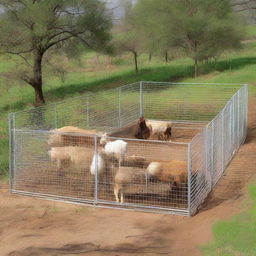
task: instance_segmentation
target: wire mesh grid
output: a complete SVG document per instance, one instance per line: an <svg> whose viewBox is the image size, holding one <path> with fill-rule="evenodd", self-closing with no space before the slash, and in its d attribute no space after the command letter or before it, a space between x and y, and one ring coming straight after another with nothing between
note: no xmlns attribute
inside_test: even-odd
<svg viewBox="0 0 256 256"><path fill-rule="evenodd" d="M119 163L115 156L105 156L105 160L108 167L108 178L105 182L102 177L99 183L105 185L102 187L110 187L110 193L104 189L99 192L99 200L110 201L117 203L122 203L123 206L131 204L141 206L168 208L178 208L187 209L187 144L179 144L162 142L127 139L123 139L127 146L127 151L122 161ZM169 168L174 164L177 169L177 173L168 173ZM179 172L184 172L184 178L180 177ZM117 139L110 139L115 142Z"/></svg>
<svg viewBox="0 0 256 256"><path fill-rule="evenodd" d="M12 192L92 204L104 207L113 207L127 209L136 209L186 215L193 215L218 181L234 154L245 140L247 132L247 119L248 87L235 84L181 84L150 82L139 82L102 92L88 94L83 96L38 108L11 114L9 118L10 160L10 184ZM148 122L162 124L171 123L171 138L166 141L159 141L159 137L152 137L148 140L135 139L138 118L144 114ZM127 147L123 155L116 152L108 152L106 146L120 141ZM108 134L105 144L101 143L104 131Z"/></svg>
<svg viewBox="0 0 256 256"><path fill-rule="evenodd" d="M95 185L95 179L89 175L90 167L94 150L94 136L76 136L61 134L51 133L44 131L16 131L15 138L16 142L15 155L15 174L13 178L13 189L16 190L61 196L91 200L94 199L93 189Z"/></svg>

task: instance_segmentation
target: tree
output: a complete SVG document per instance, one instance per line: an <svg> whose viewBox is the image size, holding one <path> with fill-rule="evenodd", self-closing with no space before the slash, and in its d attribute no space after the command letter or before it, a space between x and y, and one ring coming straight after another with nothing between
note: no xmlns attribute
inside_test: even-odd
<svg viewBox="0 0 256 256"><path fill-rule="evenodd" d="M243 36L242 30L233 13L229 0L164 0L160 1L148 0L139 0L137 4L143 6L151 4L151 11L150 15L151 21L151 31L154 31L156 39L163 44L170 47L178 47L186 52L186 54L194 60L194 73L196 78L198 71L198 62L218 55L227 49L236 48L241 46L240 42ZM137 17L141 16L140 24L146 23L145 15L143 15L143 8L138 9Z"/></svg>
<svg viewBox="0 0 256 256"><path fill-rule="evenodd" d="M163 28L166 26L166 14L165 16L167 2L164 0L159 1L151 0L139 0L134 7L133 13L137 31L138 36L139 34L141 44L140 46L143 51L149 53L150 57L152 53L158 53L165 56L165 61L168 62L168 51L170 47L171 43L171 37L169 33L166 33L166 29Z"/></svg>
<svg viewBox="0 0 256 256"><path fill-rule="evenodd" d="M206 60L206 59L217 56L227 49L238 48L241 46L241 39L243 38L243 34L237 18L233 14L229 0L180 0L175 2L175 15L172 23L175 36L175 43L184 49L187 54L194 60L194 72L196 78L198 69L198 61Z"/></svg>
<svg viewBox="0 0 256 256"><path fill-rule="evenodd" d="M124 16L121 20L116 26L115 33L115 37L114 44L116 47L117 51L122 52L128 52L132 53L134 61L135 71L137 74L138 72L138 56L140 48L140 36L138 32L138 28L136 22L135 24L135 19L133 11L133 6L131 1L129 0L123 0L124 10Z"/></svg>
<svg viewBox="0 0 256 256"><path fill-rule="evenodd" d="M17 55L21 57L30 69L29 72L20 73L20 78L34 88L35 94L35 101L37 106L45 103L43 92L43 84L42 65L45 54L51 50L56 50L61 49L66 50L88 48L98 51L108 50L108 43L111 38L110 33L112 22L111 14L107 10L105 4L99 0L4 0L0 0L0 7L4 10L0 17L1 22L0 31L0 52Z"/></svg>

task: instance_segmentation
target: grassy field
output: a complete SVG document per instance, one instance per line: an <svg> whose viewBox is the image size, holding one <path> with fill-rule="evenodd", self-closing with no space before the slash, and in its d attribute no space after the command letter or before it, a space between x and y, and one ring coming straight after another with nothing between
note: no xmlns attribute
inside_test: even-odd
<svg viewBox="0 0 256 256"><path fill-rule="evenodd" d="M251 208L234 217L229 221L220 221L215 224L213 228L214 240L210 243L202 248L203 255L208 256L234 256L238 255L245 256L252 256L256 255L256 186L252 184L249 188L249 192L251 200Z"/></svg>
<svg viewBox="0 0 256 256"><path fill-rule="evenodd" d="M256 29L255 25L249 25L247 28L247 38L250 39L255 39L256 37Z"/></svg>

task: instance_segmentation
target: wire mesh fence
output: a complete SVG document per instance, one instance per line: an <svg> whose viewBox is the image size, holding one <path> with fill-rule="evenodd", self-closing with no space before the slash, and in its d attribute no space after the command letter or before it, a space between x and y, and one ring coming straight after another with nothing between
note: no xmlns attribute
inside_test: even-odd
<svg viewBox="0 0 256 256"><path fill-rule="evenodd" d="M149 82L139 82L102 92L88 94L72 99L33 109L10 114L9 120L10 150L10 184L12 192L22 194L90 204L99 206L191 215L195 213L219 179L235 153L246 138L247 122L248 89L246 85L232 84L189 84ZM148 125L164 126L171 125L171 137L163 140L159 137L150 136L147 140L135 138L138 120L141 116L145 117ZM151 127L152 136L155 130Z"/></svg>

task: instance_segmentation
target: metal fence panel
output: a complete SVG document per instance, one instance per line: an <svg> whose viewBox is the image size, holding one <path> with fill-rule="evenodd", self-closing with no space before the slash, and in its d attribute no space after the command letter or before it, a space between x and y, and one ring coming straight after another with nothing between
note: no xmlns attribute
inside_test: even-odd
<svg viewBox="0 0 256 256"><path fill-rule="evenodd" d="M190 214L194 214L203 201L204 201L211 189L212 176L211 175L207 168L207 157L206 159L207 151L205 141L207 138L207 134L205 130L203 132L194 137L191 143L191 173L190 184L191 188L190 197L191 202L190 209Z"/></svg>
<svg viewBox="0 0 256 256"><path fill-rule="evenodd" d="M123 86L118 89L120 94L120 127L124 127L124 126L128 125L136 120L140 117L140 83L135 83L129 85Z"/></svg>
<svg viewBox="0 0 256 256"><path fill-rule="evenodd" d="M124 195L123 207L131 205L149 207L157 207L169 209L181 209L185 210L188 208L187 201L187 144L179 144L164 142L126 139L122 139L127 143L127 152L120 166L118 159L115 155L111 155L105 158L106 169L107 175L101 175L99 181L99 203L109 202L113 205L119 204L121 195L119 193L119 203L114 194L115 188ZM172 165L176 165L178 169L176 175L169 170ZM184 177L180 179L180 171ZM116 138L109 139L116 142Z"/></svg>
<svg viewBox="0 0 256 256"><path fill-rule="evenodd" d="M218 181L234 154L245 140L247 132L248 92L248 86L225 84L189 84L150 82L140 82L101 92L89 93L82 96L41 107L12 114L9 118L10 162L10 186L13 192L85 203L93 204L98 206L146 210L187 215L193 215ZM135 140L134 135L138 118L143 115L148 119L172 121L172 142L168 142L153 140ZM92 135L56 133L56 129L64 126L74 126L86 129L95 129L101 132L108 132L110 141L123 140L128 144L128 149L124 159L120 160L115 154L108 155L100 144L101 134L96 132ZM55 147L48 144L54 135L62 144ZM149 166L158 166L160 172L153 175L149 171ZM122 171L126 171L129 175L122 182ZM179 166L174 170L170 171L166 166ZM120 190L118 196L115 192L118 184ZM124 195L121 203L121 191ZM179 169L179 174L175 173Z"/></svg>
<svg viewBox="0 0 256 256"><path fill-rule="evenodd" d="M13 190L20 191L24 191L32 193L37 193L56 196L90 200L94 200L94 193L93 189L95 185L94 178L90 173L90 167L94 150L94 137L84 136L72 136L72 140L65 140L64 134L50 133L46 131L30 131L16 130L15 135L16 146L15 149L15 165L13 181ZM48 143L50 138L57 140L62 139L63 145L56 147L49 147Z"/></svg>
<svg viewBox="0 0 256 256"><path fill-rule="evenodd" d="M150 82L143 82L143 94L144 112L144 116L151 119L166 120L182 120L205 121L211 121L220 111L226 104L226 103L239 88L237 85L224 85L194 84Z"/></svg>
<svg viewBox="0 0 256 256"><path fill-rule="evenodd" d="M209 192L216 184L222 175L225 169L239 147L245 140L247 132L247 109L248 87L244 86L236 92L226 104L222 110L218 114L205 128L203 132L194 137L191 143L191 160L192 164L191 171L192 172L190 186L191 184L191 204L190 213L193 214L206 197ZM193 175L196 169L204 170L202 173L200 182L195 182L200 175ZM196 194L198 190L202 190Z"/></svg>

